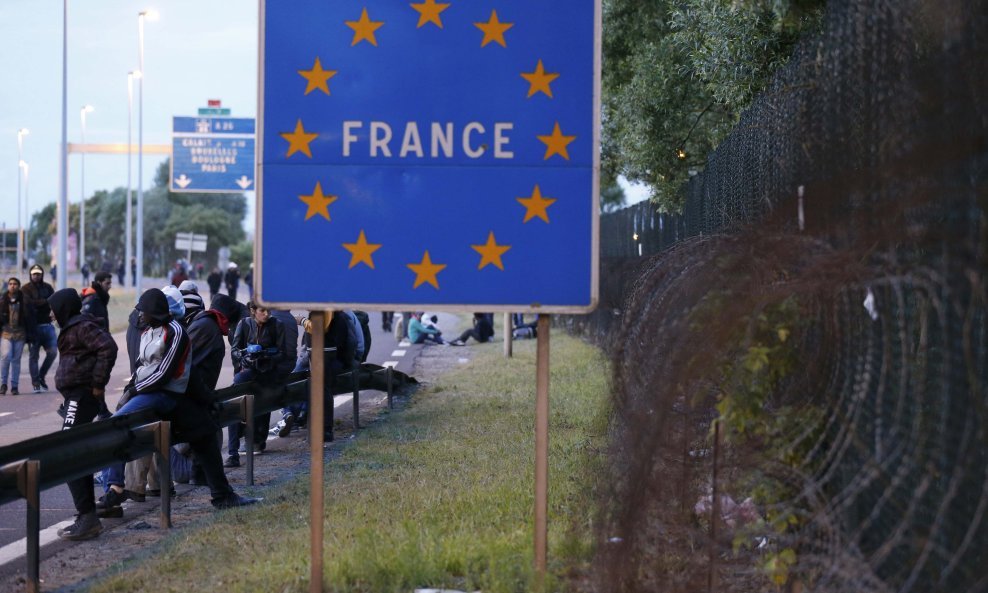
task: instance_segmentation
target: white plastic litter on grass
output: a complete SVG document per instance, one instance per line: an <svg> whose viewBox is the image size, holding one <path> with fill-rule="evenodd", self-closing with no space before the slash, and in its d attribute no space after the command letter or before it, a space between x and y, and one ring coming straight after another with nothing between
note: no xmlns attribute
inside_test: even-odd
<svg viewBox="0 0 988 593"><path fill-rule="evenodd" d="M470 361L469 360L468 358L458 358L458 363L460 364L464 364Z"/></svg>

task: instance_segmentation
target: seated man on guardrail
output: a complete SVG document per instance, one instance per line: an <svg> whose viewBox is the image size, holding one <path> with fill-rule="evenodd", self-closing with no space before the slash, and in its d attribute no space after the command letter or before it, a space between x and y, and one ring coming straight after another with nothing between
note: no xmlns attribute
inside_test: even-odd
<svg viewBox="0 0 988 593"><path fill-rule="evenodd" d="M125 389L122 407L117 408L116 416L151 408L161 419L171 421L174 434L181 435L181 442L188 442L202 466L211 490L213 506L220 509L248 505L259 500L241 497L232 490L223 473L220 454L215 443L215 434L218 429L201 396L202 392L194 382L190 389L191 365L191 350L189 337L181 323L173 319L165 293L158 289L150 289L140 296L137 308L148 327L142 334L136 371ZM127 497L124 487L124 463L110 466L107 481L111 487L98 503L98 508L118 507Z"/></svg>
<svg viewBox="0 0 988 593"><path fill-rule="evenodd" d="M81 313L82 301L75 289L63 289L54 293L48 300L52 317L62 329L57 341L61 359L57 369L55 379L56 388L65 398L65 413L62 430L67 430L79 425L91 423L101 408L105 409L104 394L118 350L112 336L101 328L97 321L90 315ZM73 524L58 531L58 537L71 540L82 540L96 537L102 530L102 525L96 513L93 474L89 474L67 483L77 512L77 519Z"/></svg>
<svg viewBox="0 0 988 593"><path fill-rule="evenodd" d="M279 363L284 358L285 331L280 322L274 318L266 307L260 306L251 301L248 305L250 316L240 320L235 331L235 336L231 345L231 354L235 370L234 385L250 381L268 385L277 383L284 377L278 370ZM244 428L243 423L230 425L228 429L228 455L224 463L225 467L239 467L239 445ZM269 412L255 417L254 444L253 455L262 452L265 448L271 414Z"/></svg>

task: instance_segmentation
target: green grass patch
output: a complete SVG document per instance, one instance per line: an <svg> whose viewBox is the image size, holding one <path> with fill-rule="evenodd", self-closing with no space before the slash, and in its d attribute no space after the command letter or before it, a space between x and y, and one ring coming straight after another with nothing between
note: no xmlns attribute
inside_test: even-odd
<svg viewBox="0 0 988 593"><path fill-rule="evenodd" d="M406 408L365 430L327 466L324 591L412 592L417 587L450 588L488 593L533 591L534 419L535 341L516 342L513 359L503 359L501 343L471 346L472 361L444 375L432 388L420 389ZM187 592L193 574L197 590L233 592L301 592L309 589L308 477L302 476L266 494L267 502L256 508L222 512L199 527L182 530L155 551L91 588L98 592L147 590ZM552 338L550 429L549 591L576 589L591 554L595 482L599 478L606 428L609 368L599 351L557 331Z"/></svg>

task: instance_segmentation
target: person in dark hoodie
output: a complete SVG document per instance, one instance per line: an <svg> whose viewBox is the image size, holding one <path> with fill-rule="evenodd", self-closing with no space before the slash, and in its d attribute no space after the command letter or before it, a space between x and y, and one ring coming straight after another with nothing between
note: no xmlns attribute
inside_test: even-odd
<svg viewBox="0 0 988 593"><path fill-rule="evenodd" d="M117 347L111 335L103 330L92 316L81 312L82 302L75 289L63 289L54 293L48 300L52 317L62 329L57 341L61 360L56 372L55 381L56 388L64 397L66 410L62 430L67 430L79 425L91 423L104 405L105 388L117 355ZM102 525L96 513L93 475L89 474L68 483L77 513L76 522L58 531L58 537L71 540L82 540L96 537L102 530Z"/></svg>
<svg viewBox="0 0 988 593"><path fill-rule="evenodd" d="M57 355L57 345L56 332L50 321L50 308L47 299L53 295L55 291L51 285L44 281L44 269L39 265L33 265L30 270L30 281L22 289L23 298L26 305L33 308L33 313L36 324L35 336L29 343L29 368L34 393L39 393L47 391L46 375L54 363ZM38 364L42 347L45 351L45 356L40 366Z"/></svg>
<svg viewBox="0 0 988 593"><path fill-rule="evenodd" d="M189 336L181 323L173 318L165 293L158 289L150 289L140 296L137 308L147 327L141 335L137 368L125 390L126 403L116 411L115 416L150 408L162 419L173 423L173 442L188 442L204 471L206 480L211 490L212 504L217 510L254 504L258 499L241 497L234 492L224 475L220 453L214 438L218 428L210 413L199 373L191 373L193 357ZM119 506L127 497L125 492L124 467L122 463L110 467L107 480L110 488L97 504L98 508L107 509Z"/></svg>
<svg viewBox="0 0 988 593"><path fill-rule="evenodd" d="M109 272L102 271L97 272L91 285L92 292L82 300L82 312L90 314L98 320L101 326L105 331L109 331L109 327L108 310L107 306L110 299L109 291L112 286L112 274Z"/></svg>

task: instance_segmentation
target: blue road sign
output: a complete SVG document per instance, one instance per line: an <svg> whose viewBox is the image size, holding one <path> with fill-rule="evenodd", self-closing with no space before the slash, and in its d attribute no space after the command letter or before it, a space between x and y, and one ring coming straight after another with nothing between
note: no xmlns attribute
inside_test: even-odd
<svg viewBox="0 0 988 593"><path fill-rule="evenodd" d="M171 181L170 188L172 192L225 193L255 190L255 120L250 118L206 117L187 117L175 116L173 120L173 146L171 164Z"/></svg>
<svg viewBox="0 0 988 593"><path fill-rule="evenodd" d="M597 296L600 0L493 0L489 2L335 2L331 1L262 2L262 33L260 175L256 269L261 300L271 304L316 308L347 306L386 309L441 307L445 309L577 312L593 309Z"/></svg>

